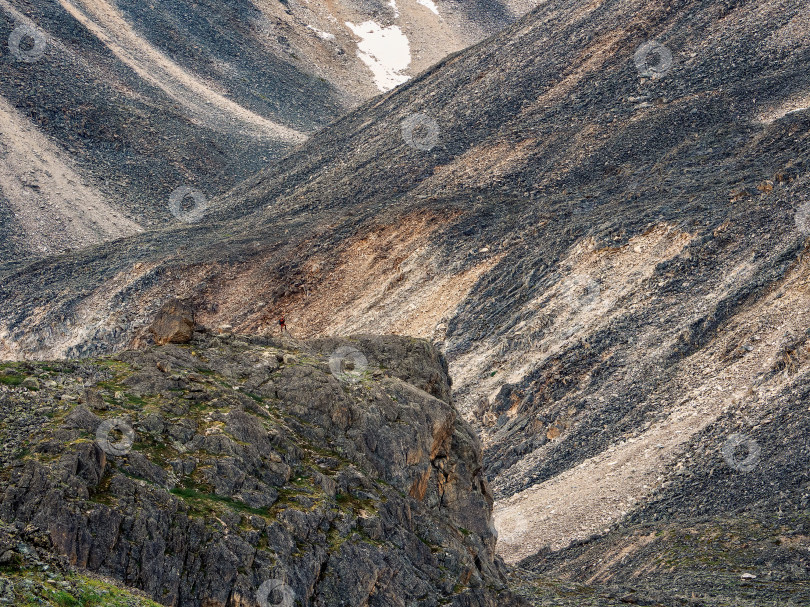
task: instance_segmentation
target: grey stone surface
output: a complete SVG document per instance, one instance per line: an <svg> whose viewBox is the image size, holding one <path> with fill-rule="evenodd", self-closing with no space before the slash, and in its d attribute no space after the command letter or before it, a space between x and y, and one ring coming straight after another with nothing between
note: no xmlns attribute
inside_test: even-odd
<svg viewBox="0 0 810 607"><path fill-rule="evenodd" d="M11 427L0 429L0 439L18 441L14 454L3 450L0 472L6 480L0 498L0 521L41 533L46 550L77 568L103 574L164 604L179 607L255 607L257 591L264 581L278 578L290 587L302 606L393 605L492 607L523 604L507 590L503 565L494 554L495 539L491 523L492 498L483 479L481 446L451 402L445 362L428 343L403 338L366 336L352 339L385 374L347 385L334 378L325 362L331 347L346 340L304 343L295 352L248 341L236 347L200 334L190 346L155 347L105 360L86 361L61 376L79 379L110 407L98 415L77 403L61 403L55 413L28 426L25 415L15 417ZM102 419L128 419L136 433L132 450L123 455L108 455L95 441L94 431ZM21 388L0 392L0 407L5 415L55 401L58 391L43 389L34 394ZM231 387L248 373L257 381L256 393L244 393ZM157 362L169 363L178 378L167 389ZM188 394L206 396L190 403ZM39 372L36 367L25 372L34 378ZM258 359L275 362L256 367Z"/></svg>

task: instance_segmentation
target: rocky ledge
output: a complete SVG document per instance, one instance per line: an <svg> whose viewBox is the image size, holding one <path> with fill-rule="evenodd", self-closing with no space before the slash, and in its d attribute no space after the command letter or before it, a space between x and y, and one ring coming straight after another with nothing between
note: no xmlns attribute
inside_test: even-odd
<svg viewBox="0 0 810 607"><path fill-rule="evenodd" d="M365 336L304 342L196 334L190 343L155 346L110 357L67 362L4 364L0 370L0 527L4 545L0 547L0 601L38 600L31 604L56 604L53 592L78 597L97 576L119 586L103 590L111 597L122 590L168 605L181 607L356 606L498 606L523 604L508 592L504 567L494 553L496 535L491 521L492 499L483 476L479 441L452 405L446 362L428 342L406 338ZM40 557L25 565L33 552L55 559L50 579Z"/></svg>

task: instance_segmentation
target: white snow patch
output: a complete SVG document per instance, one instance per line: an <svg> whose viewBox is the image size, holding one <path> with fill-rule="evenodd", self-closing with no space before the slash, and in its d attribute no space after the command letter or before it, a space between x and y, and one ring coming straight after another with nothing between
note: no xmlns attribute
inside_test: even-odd
<svg viewBox="0 0 810 607"><path fill-rule="evenodd" d="M313 31L321 38L325 40L335 40L335 35L325 31L323 31L311 25L306 26Z"/></svg>
<svg viewBox="0 0 810 607"><path fill-rule="evenodd" d="M373 21L367 21L359 25L346 22L346 26L350 28L355 35L362 39L358 44L358 56L371 70L374 75L375 83L381 91L386 92L407 81L410 77L400 72L408 68L411 62L409 42L407 37L398 26L394 25L384 28Z"/></svg>
<svg viewBox="0 0 810 607"><path fill-rule="evenodd" d="M427 8L437 15L439 15L438 9L435 3L431 0L417 0L417 3Z"/></svg>
<svg viewBox="0 0 810 607"><path fill-rule="evenodd" d="M394 18L399 18L400 14L396 3L396 0L390 0L389 3L389 7L390 5L393 10L394 14Z"/></svg>

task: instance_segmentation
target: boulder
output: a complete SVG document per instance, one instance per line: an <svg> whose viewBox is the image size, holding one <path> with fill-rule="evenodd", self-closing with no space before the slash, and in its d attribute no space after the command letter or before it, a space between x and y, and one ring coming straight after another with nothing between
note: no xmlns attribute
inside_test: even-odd
<svg viewBox="0 0 810 607"><path fill-rule="evenodd" d="M193 309L189 303L176 299L172 299L164 304L148 329L153 336L156 344L163 345L170 343L179 344L190 343L195 327Z"/></svg>

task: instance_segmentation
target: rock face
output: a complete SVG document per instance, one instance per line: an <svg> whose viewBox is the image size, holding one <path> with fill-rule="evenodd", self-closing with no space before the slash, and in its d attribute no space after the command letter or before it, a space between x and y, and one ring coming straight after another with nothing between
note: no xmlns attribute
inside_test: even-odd
<svg viewBox="0 0 810 607"><path fill-rule="evenodd" d="M492 500L483 477L480 443L450 402L446 363L430 344L412 339L367 337L302 342L293 351L279 342L202 336L189 345L169 345L76 364L16 365L4 377L36 377L55 386L38 390L5 386L0 396L3 417L0 521L28 534L76 568L102 574L143 592L161 604L182 607L266 607L261 594L275 584L301 605L330 606L445 605L492 607L523 604L506 591L491 518ZM340 380L329 371L329 356L347 345L362 353L366 362Z"/></svg>
<svg viewBox="0 0 810 607"><path fill-rule="evenodd" d="M195 323L193 309L190 304L176 299L173 299L165 303L148 329L157 345L164 345L169 343L178 344L190 343L193 335Z"/></svg>
<svg viewBox="0 0 810 607"><path fill-rule="evenodd" d="M80 572L70 566L66 558L52 553L50 540L46 531L34 529L20 529L14 526L0 523L0 605L16 607L34 605L50 607L78 606L107 607L159 607L158 603L151 601L136 590L128 588L111 580L103 580L86 572Z"/></svg>

